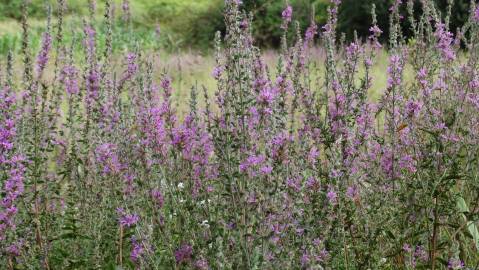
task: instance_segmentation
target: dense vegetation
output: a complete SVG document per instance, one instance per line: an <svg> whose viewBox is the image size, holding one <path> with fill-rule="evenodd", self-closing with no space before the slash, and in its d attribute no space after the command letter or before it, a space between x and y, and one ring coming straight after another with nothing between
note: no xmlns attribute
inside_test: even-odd
<svg viewBox="0 0 479 270"><path fill-rule="evenodd" d="M169 49L186 48L204 49L211 48L216 31L224 32L226 28L223 20L224 0L135 0L130 2L134 35L147 46L154 49L163 48ZM389 33L388 10L393 0L345 0L340 9L340 15L338 19L338 33L344 33L348 41L353 40L355 30L362 39L367 38L371 21L370 12L372 5L376 6L379 27L383 29L386 39ZM280 15L284 6L284 0L244 0L242 10L248 13L252 13L255 18L253 32L257 45L263 47L279 47L282 31L277 26L280 22ZM301 29L306 30L313 15L318 25L323 26L327 20L327 8L330 0L289 0L294 12L294 20L299 22ZM456 0L451 8L451 16L450 27L454 33L467 20L470 0ZM0 18L20 20L21 16L21 4L23 0L5 0L0 3ZM29 12L30 18L45 19L45 3L50 3L55 11L55 0L30 0ZM0 53L6 54L8 48L13 43L20 47L20 38L17 34L17 40L12 40L19 31L9 31L0 27L9 36L4 36L0 41ZM84 16L88 14L88 9L83 1L68 1L68 7L67 12L76 16ZM448 6L448 0L434 0L438 12L446 14ZM119 15L124 0L116 0L111 2ZM402 23L406 36L413 35L409 30L409 23L406 19ZM421 13L420 0L415 0L416 16ZM163 38L159 40L154 32L161 26ZM43 29L35 29L39 41ZM105 0L98 1L101 14ZM405 7L400 12L405 16L407 12ZM117 20L121 25L121 16L117 16ZM386 41L381 36L381 41Z"/></svg>
<svg viewBox="0 0 479 270"><path fill-rule="evenodd" d="M131 6L123 5L116 24L111 0L103 6L90 1L83 21L66 24L65 1L59 0L46 17L46 26L37 49L31 42L26 3L22 4L21 23L23 29L19 53L10 52L0 63L0 266L6 269L412 269L479 269L479 9L472 0L465 23L454 35L450 28L452 12L440 13L433 1L423 0L419 11L412 1L395 0L389 8L389 22L387 83L376 102L368 97L376 81L371 71L381 50L383 33L373 4L366 40L341 41L336 32L343 4L338 0L329 3L326 22L321 29L313 18L304 32L293 20L295 7L283 6L277 28L281 29L279 59L275 65L267 65L254 39L254 18L241 11L248 1L226 0L224 11L225 31L214 36L215 66L210 75L216 80L215 89L208 89L199 83L192 86L188 108L183 115L172 102L173 89L170 75L156 67L157 55L134 36ZM413 38L406 38L402 24L407 19ZM78 32L66 38L71 30ZM407 17L400 14L404 7Z"/></svg>

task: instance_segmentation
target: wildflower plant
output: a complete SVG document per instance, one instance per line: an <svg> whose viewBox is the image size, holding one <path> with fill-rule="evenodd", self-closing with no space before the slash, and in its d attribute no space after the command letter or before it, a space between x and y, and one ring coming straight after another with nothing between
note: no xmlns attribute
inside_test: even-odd
<svg viewBox="0 0 479 270"><path fill-rule="evenodd" d="M479 7L471 0L469 21L454 33L449 27L450 11L442 15L431 0L420 1L421 12L415 11L414 1L393 0L390 11L389 44L378 43L384 29L379 29L373 4L369 37L362 41L358 36L347 44L335 31L342 1L334 0L329 7L327 24L320 27L313 21L304 32L294 20L294 10L287 4L281 14L282 44L276 66L268 65L253 38L252 15L243 12L241 0L225 1L226 32L215 35L215 90L192 86L187 112L181 112L174 104L172 79L165 71L155 70L152 56L136 41L125 42L123 51L111 47L115 37L113 2L106 0L104 21L95 23L96 1L89 1L90 16L83 19L83 32L75 33L73 41L64 40L66 2L58 0L56 23L52 23L51 8L47 7L47 24L39 51L31 51L26 0L23 7L23 38L21 55L10 54L0 71L0 264L7 269L391 269L476 269L479 264L478 212L479 208L479 71ZM376 82L372 70L382 49L388 50L387 83L376 101L369 96ZM131 32L129 0L121 3L123 25ZM407 16L414 38L406 41L401 26ZM13 65L21 61L21 77L13 72ZM97 34L100 26L107 30L103 41ZM81 41L83 50L73 49Z"/></svg>

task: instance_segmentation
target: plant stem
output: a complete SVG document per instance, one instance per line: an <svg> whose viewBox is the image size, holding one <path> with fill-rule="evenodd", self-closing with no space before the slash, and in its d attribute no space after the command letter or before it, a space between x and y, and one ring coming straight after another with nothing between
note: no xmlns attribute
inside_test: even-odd
<svg viewBox="0 0 479 270"><path fill-rule="evenodd" d="M436 269L435 264L436 259L437 237L439 228L438 217L438 205L437 198L434 198L434 205L435 203L434 214L433 233L431 243L431 249L430 253L431 263L431 269L434 270Z"/></svg>

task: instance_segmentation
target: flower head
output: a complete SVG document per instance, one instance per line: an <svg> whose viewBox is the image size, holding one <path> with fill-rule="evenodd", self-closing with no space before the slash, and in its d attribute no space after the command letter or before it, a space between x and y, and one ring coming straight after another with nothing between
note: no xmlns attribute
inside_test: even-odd
<svg viewBox="0 0 479 270"><path fill-rule="evenodd" d="M408 116L413 117L417 117L419 114L421 110L423 105L422 102L409 100L406 104L406 112Z"/></svg>
<svg viewBox="0 0 479 270"><path fill-rule="evenodd" d="M474 17L475 21L479 23L479 6L477 7L476 8L476 9L474 13Z"/></svg>
<svg viewBox="0 0 479 270"><path fill-rule="evenodd" d="M444 23L437 23L436 26L436 30L435 35L438 40L437 48L441 50L444 59L449 60L447 61L455 60L456 56L456 54L451 45L454 41L452 33L446 30L446 27Z"/></svg>
<svg viewBox="0 0 479 270"><path fill-rule="evenodd" d="M293 9L292 8L289 4L283 11L282 13L282 17L284 21L288 23L291 22Z"/></svg>
<svg viewBox="0 0 479 270"><path fill-rule="evenodd" d="M201 270L207 270L209 269L208 262L208 261L202 258L200 259L198 259L195 263L195 265L194 263L196 269Z"/></svg>
<svg viewBox="0 0 479 270"><path fill-rule="evenodd" d="M314 23L312 23L307 29L305 35L305 43L311 42L314 38L315 36L318 32L318 26Z"/></svg>
<svg viewBox="0 0 479 270"><path fill-rule="evenodd" d="M151 192L152 199L153 199L156 204L157 204L159 208L162 208L164 203L164 198L160 190L158 189L153 189Z"/></svg>
<svg viewBox="0 0 479 270"><path fill-rule="evenodd" d="M282 17L283 21L281 27L281 28L286 30L288 27L288 26L292 19L292 13L293 11L291 6L289 4L282 12Z"/></svg>
<svg viewBox="0 0 479 270"><path fill-rule="evenodd" d="M332 189L330 189L327 193L326 195L330 203L330 204L335 205L337 202L337 193Z"/></svg>
<svg viewBox="0 0 479 270"><path fill-rule="evenodd" d="M134 226L139 220L139 215L137 214L132 214L126 213L124 209L122 208L117 208L117 212L119 215L119 223L121 226L129 228L130 227Z"/></svg>
<svg viewBox="0 0 479 270"><path fill-rule="evenodd" d="M174 253L177 264L181 264L182 263L190 260L193 253L193 249L191 245L185 244L184 244L178 248Z"/></svg>
<svg viewBox="0 0 479 270"><path fill-rule="evenodd" d="M131 238L132 249L130 253L130 257L131 261L137 264L144 253L144 249L142 243L139 241L134 237Z"/></svg>
<svg viewBox="0 0 479 270"><path fill-rule="evenodd" d="M79 93L79 88L78 81L77 76L78 78L78 71L75 66L71 65L68 65L64 67L61 75L61 79L65 86L65 89L68 95L75 95Z"/></svg>
<svg viewBox="0 0 479 270"><path fill-rule="evenodd" d="M51 34L47 32L43 34L42 45L41 50L37 58L37 73L41 74L45 68L47 63L49 59L49 54L51 47L52 43L52 39Z"/></svg>
<svg viewBox="0 0 479 270"><path fill-rule="evenodd" d="M454 270L458 269L462 269L464 268L464 264L460 259L452 258L448 261L448 269L454 269Z"/></svg>

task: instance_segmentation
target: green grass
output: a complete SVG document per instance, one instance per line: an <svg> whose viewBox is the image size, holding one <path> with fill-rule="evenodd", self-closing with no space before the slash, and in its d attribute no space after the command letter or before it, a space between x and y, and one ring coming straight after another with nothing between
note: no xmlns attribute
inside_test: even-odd
<svg viewBox="0 0 479 270"><path fill-rule="evenodd" d="M217 0L138 0L130 1L130 7L132 28L130 33L124 33L123 11L121 7L122 0L114 0L115 12L115 24L117 28L115 42L114 46L121 47L125 42L125 37L132 38L139 41L144 49L166 49L172 52L185 45L186 28L191 27L191 22L195 17L216 4ZM16 51L20 50L22 29L19 19L21 17L19 0L15 0L10 6L0 3L0 9L9 9L9 11L0 11L0 55L6 55L9 50ZM89 19L87 1L67 0L68 11L64 20L65 37L68 41L74 37L74 33L82 33L83 19ZM42 33L46 27L46 17L45 0L32 0L30 5L28 23L31 27L29 34L33 48L38 48ZM98 0L94 24L97 29L99 40L103 40L104 31L104 22L103 15L105 11L105 0ZM56 23L55 13L56 9L56 0L46 0L54 11L52 21L54 27ZM160 38L156 33L158 26L161 30Z"/></svg>

